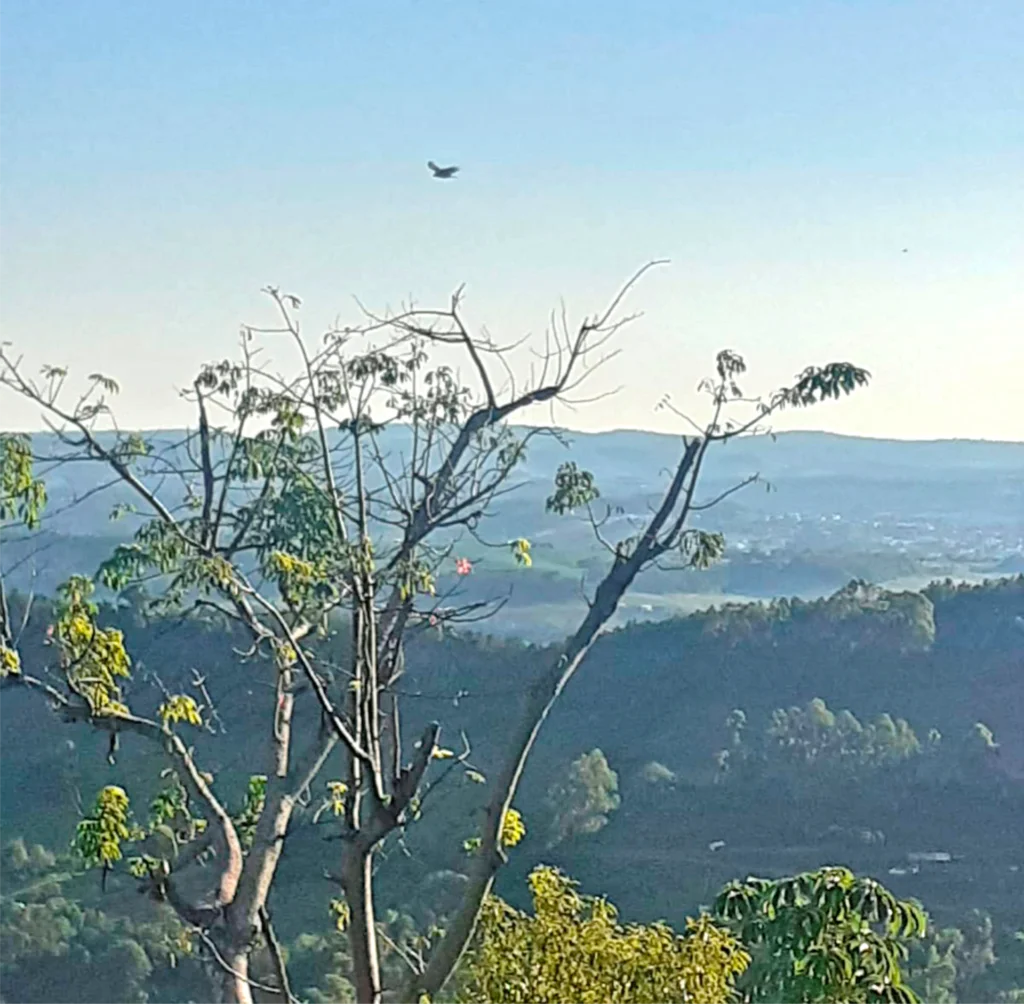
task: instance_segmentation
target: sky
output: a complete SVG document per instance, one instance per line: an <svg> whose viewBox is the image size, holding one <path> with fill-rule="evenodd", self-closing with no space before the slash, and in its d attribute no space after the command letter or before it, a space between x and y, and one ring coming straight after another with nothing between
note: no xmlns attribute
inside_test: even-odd
<svg viewBox="0 0 1024 1004"><path fill-rule="evenodd" d="M618 336L619 357L592 377L593 403L556 412L557 422L579 429L639 428L685 431L655 403L665 394L686 409L722 347L745 355L751 394L783 385L807 365L847 359L872 371L872 385L845 401L781 417L776 426L905 439L964 438L1024 440L1024 4L1017 0L729 0L518 0L501 3L466 0L174 0L3 0L0 28L0 329L31 372L46 363L108 373L123 385L116 412L123 427L182 426L191 415L177 394L203 362L234 355L240 325L270 320L262 287L270 283L302 296L304 330L313 339L333 320L357 321L356 299L378 310L410 298L440 306L465 282L467 319L503 340L542 335L550 311L564 301L571 320L597 312L638 265L657 257L671 260L635 288L626 307L644 314ZM0 391L0 428L39 428L38 413ZM461 165L456 181L433 181L425 160Z"/></svg>

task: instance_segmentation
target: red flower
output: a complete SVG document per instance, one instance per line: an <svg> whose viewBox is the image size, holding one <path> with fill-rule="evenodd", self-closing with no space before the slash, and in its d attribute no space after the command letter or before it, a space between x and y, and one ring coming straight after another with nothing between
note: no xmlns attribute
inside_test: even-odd
<svg viewBox="0 0 1024 1004"><path fill-rule="evenodd" d="M466 558L458 558L456 561L456 572L458 575L463 576L470 574L472 570L472 563Z"/></svg>

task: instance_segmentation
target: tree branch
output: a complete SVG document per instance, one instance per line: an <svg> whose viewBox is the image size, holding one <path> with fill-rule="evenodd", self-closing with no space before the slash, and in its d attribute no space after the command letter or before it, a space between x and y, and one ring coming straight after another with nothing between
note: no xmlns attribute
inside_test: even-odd
<svg viewBox="0 0 1024 1004"><path fill-rule="evenodd" d="M280 987L279 993L284 997L288 1004L299 1004L298 1000L291 991L282 949L275 932L267 909L264 905L259 912L262 931L271 957Z"/></svg>
<svg viewBox="0 0 1024 1004"><path fill-rule="evenodd" d="M242 849L232 820L196 765L188 748L178 735L167 727L132 714L108 715L96 714L86 701L72 701L53 686L33 677L19 673L6 676L2 681L4 686L23 686L43 694L49 698L65 722L87 724L98 730L110 732L130 731L158 744L176 768L180 769L186 787L194 798L204 805L218 828L219 836L215 839L216 849L225 855L217 895L217 905L226 906L233 901L242 869Z"/></svg>

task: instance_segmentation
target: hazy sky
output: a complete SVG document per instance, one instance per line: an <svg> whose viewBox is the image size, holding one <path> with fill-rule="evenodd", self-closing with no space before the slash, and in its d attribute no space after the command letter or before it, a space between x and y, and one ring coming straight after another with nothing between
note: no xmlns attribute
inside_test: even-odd
<svg viewBox="0 0 1024 1004"><path fill-rule="evenodd" d="M35 368L44 361L111 373L125 385L118 411L122 424L149 427L186 421L175 393L201 362L233 353L239 324L269 317L258 288L270 282L301 295L311 336L337 315L354 320L353 296L379 308L413 294L421 303L441 303L465 281L470 319L507 338L543 330L548 311L564 296L571 317L598 309L635 267L656 256L673 264L645 281L629 303L646 315L619 340L623 353L592 388L625 387L616 397L557 417L576 428L676 428L653 404L666 391L684 403L721 346L744 352L752 368L751 389L768 389L810 363L849 358L875 373L871 389L779 424L877 436L1024 438L1024 2L972 0L763 0L474 0L271 1L4 0L1 33L2 332ZM0 394L0 427L33 427L36 417ZM463 165L457 182L434 182L423 165L427 159Z"/></svg>

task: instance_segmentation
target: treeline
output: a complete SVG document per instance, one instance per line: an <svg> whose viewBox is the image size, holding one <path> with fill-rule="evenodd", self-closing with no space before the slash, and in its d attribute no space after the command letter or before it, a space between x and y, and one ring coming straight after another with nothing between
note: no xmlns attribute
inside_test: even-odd
<svg viewBox="0 0 1024 1004"><path fill-rule="evenodd" d="M778 709L806 708L816 698L837 711L829 743L870 745L888 714L901 743L910 729L921 747L929 747L937 730L946 754L981 723L994 734L999 751L986 759L991 780L1004 783L1024 760L1024 743L1019 726L1024 638L1024 575L979 586L939 583L920 593L889 593L856 582L827 600L727 606L660 624L634 624L601 638L543 734L525 789L539 805L558 768L598 745L623 777L631 778L651 761L663 764L687 784L713 784L721 769L713 759L730 745L722 723L738 708L754 723L769 721ZM145 596L136 592L101 610L101 621L120 627L137 666L131 684L133 707L158 706L163 690L185 690L202 678L215 706L230 700L231 716L228 744L200 732L195 742L218 767L218 776L242 796L254 753L245 748L246 736L274 699L272 667L263 662L238 660L249 641L230 626L144 615ZM415 723L436 718L448 736L468 735L475 760L486 770L503 747L510 709L551 650L511 640L430 630L411 640L402 691ZM3 753L9 776L33 777L33 789L7 784L0 796L4 817L33 840L46 841L55 830L67 834L75 790L87 796L110 777L101 737L62 726L41 703L10 691L3 699ZM26 659L46 665L50 603L35 599L22 643ZM329 659L324 648L319 665L328 679L344 665L344 623L338 624ZM140 743L134 763L143 764L152 756ZM13 597L11 614L20 622L21 599ZM785 710L794 729L800 717Z"/></svg>
<svg viewBox="0 0 1024 1004"><path fill-rule="evenodd" d="M821 698L814 698L807 705L775 710L760 731L751 731L745 711L736 708L725 720L729 743L715 755L719 781L747 778L775 782L789 780L802 784L813 778L829 785L872 778L879 771L887 771L886 784L898 779L985 785L998 777L1000 747L990 729L980 721L955 738L946 741L938 729L930 728L923 742L906 719L883 713L864 724L847 708L835 714Z"/></svg>
<svg viewBox="0 0 1024 1004"><path fill-rule="evenodd" d="M897 900L885 889L834 867L775 882L750 879L725 886L710 912L688 920L681 933L662 923L645 926L622 918L609 900L584 894L566 876L543 866L530 874L531 909L520 911L494 896L486 906L477 938L444 1001L600 999L631 1001L665 999L682 984L692 1000L799 1000L920 1001L942 1004L983 1000L1011 1004L1024 1000L1024 930L998 929L986 911L967 910L956 925L932 926L916 903ZM167 906L102 891L74 858L14 839L1 850L6 885L0 899L0 1002L178 1002L214 1000L217 990L217 968L200 951L195 930L185 927ZM282 946L295 999L316 1004L353 1000L351 967L341 923L300 934ZM382 970L391 979L424 950L445 922L443 913L423 919L389 910L380 922L385 936ZM256 983L273 968L264 949L255 953L252 977ZM869 947L858 927L849 925L851 910L870 925ZM816 955L826 966L805 967ZM256 993L256 999L276 1000L275 994ZM587 953L588 967L579 967L580 952ZM882 978L896 981L884 989L877 986Z"/></svg>

